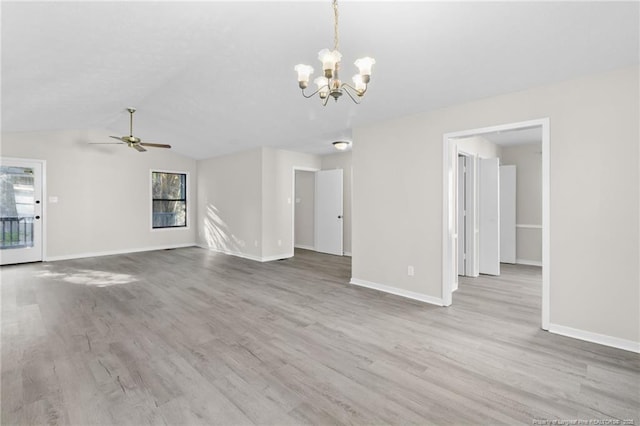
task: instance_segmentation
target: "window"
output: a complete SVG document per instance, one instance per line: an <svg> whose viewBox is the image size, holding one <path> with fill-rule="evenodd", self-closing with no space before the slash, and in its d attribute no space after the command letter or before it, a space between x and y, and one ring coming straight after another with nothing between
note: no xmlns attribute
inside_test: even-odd
<svg viewBox="0 0 640 426"><path fill-rule="evenodd" d="M187 175L183 173L160 172L152 171L152 229L166 228L187 227L186 214L186 181Z"/></svg>

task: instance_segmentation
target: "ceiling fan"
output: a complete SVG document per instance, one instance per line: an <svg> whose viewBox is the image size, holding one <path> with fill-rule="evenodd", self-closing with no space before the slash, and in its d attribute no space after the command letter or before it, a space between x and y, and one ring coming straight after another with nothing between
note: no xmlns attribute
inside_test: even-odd
<svg viewBox="0 0 640 426"><path fill-rule="evenodd" d="M171 148L171 145L166 144L148 143L143 142L140 138L133 136L133 115L136 109L132 107L127 108L127 110L130 114L130 134L127 136L110 136L111 138L119 140L121 142L117 142L93 143L94 144L125 144L134 149L140 152L148 151L143 147L167 148Z"/></svg>

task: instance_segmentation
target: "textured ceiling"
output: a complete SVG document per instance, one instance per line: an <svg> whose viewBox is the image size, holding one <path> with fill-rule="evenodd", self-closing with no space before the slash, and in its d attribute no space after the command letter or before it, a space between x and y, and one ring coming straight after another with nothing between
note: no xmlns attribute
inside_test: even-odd
<svg viewBox="0 0 640 426"><path fill-rule="evenodd" d="M340 2L340 49L343 54L343 78L349 78L356 68L351 64L358 57L369 55L376 58L370 89L362 105L354 106L347 98L323 108L316 99L305 99L300 95L293 66L301 61L318 68L317 51L333 44L331 1L315 2L2 2L2 132L97 128L119 135L128 133L127 105L137 107L135 134L147 141L172 144L175 151L198 159L260 146L269 146L315 153L329 152L331 140L349 137L354 126L639 63L639 3L585 2Z"/></svg>

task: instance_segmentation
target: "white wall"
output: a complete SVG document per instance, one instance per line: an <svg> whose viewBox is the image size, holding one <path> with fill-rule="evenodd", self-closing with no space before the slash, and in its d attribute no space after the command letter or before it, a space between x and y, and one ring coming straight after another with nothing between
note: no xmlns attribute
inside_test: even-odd
<svg viewBox="0 0 640 426"><path fill-rule="evenodd" d="M198 210L197 214L198 226L198 245L225 253L238 255L258 260L262 259L262 149L255 149L239 153L198 161Z"/></svg>
<svg viewBox="0 0 640 426"><path fill-rule="evenodd" d="M315 244L314 238L315 216L315 176L314 172L298 170L295 173L295 246L308 249L313 249Z"/></svg>
<svg viewBox="0 0 640 426"><path fill-rule="evenodd" d="M503 146L501 152L501 165L516 165L516 249L517 263L534 264L541 264L542 260L542 168L541 143L510 146Z"/></svg>
<svg viewBox="0 0 640 426"><path fill-rule="evenodd" d="M456 143L458 150L468 154L476 155L480 158L499 158L501 155L501 147L481 136L473 136L471 137L458 139Z"/></svg>
<svg viewBox="0 0 640 426"><path fill-rule="evenodd" d="M550 145L550 321L554 328L569 333L608 337L618 342L640 343L639 192L635 186L639 181L639 100L638 67L632 67L410 116L353 129L353 281L375 283L400 292L416 294L436 302L441 299L442 261L443 134L448 133L549 117L551 130ZM407 265L415 266L415 277L407 276Z"/></svg>
<svg viewBox="0 0 640 426"><path fill-rule="evenodd" d="M343 250L346 255L351 255L352 249L352 155L351 151L348 151L326 155L321 157L321 162L322 170L339 169L343 169Z"/></svg>
<svg viewBox="0 0 640 426"><path fill-rule="evenodd" d="M211 249L260 261L265 261L289 257L293 256L293 166L312 168L320 168L320 160L317 156L267 148L259 148L249 151L198 161L198 244Z"/></svg>
<svg viewBox="0 0 640 426"><path fill-rule="evenodd" d="M293 256L293 236L294 216L293 209L294 187L294 167L320 169L320 160L318 156L283 150L278 150L270 148L263 148L262 173L262 184L263 216L262 223L264 245L262 255L264 260L269 260L289 257Z"/></svg>
<svg viewBox="0 0 640 426"><path fill-rule="evenodd" d="M2 133L2 156L46 160L46 195L58 197L58 203L51 203L45 198L46 213L43 217L46 229L45 260L51 260L191 245L195 244L195 227L196 161L177 154L171 150L153 149L141 153L122 145L91 145L87 143L109 141L108 134L98 130L67 130L33 133ZM151 230L151 169L185 172L189 174L187 206L187 229Z"/></svg>

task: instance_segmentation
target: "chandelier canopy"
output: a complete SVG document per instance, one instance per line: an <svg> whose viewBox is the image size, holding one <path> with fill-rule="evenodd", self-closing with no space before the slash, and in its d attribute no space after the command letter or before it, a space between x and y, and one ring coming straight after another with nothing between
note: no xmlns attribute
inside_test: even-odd
<svg viewBox="0 0 640 426"><path fill-rule="evenodd" d="M334 20L334 46L333 50L323 49L318 53L318 58L322 63L323 75L314 79L314 82L317 86L317 90L310 94L306 94L305 90L308 86L310 77L314 70L310 65L300 64L296 65L294 69L298 74L298 82L303 94L304 98L310 98L318 94L322 102L323 106L326 106L330 95L336 102L345 93L358 105L367 90L370 79L372 66L376 60L370 57L365 57L358 59L354 63L360 72L352 77L353 85L346 82L342 82L339 78L338 73L342 56L338 50L339 44L338 21L338 9L337 0L333 0Z"/></svg>

